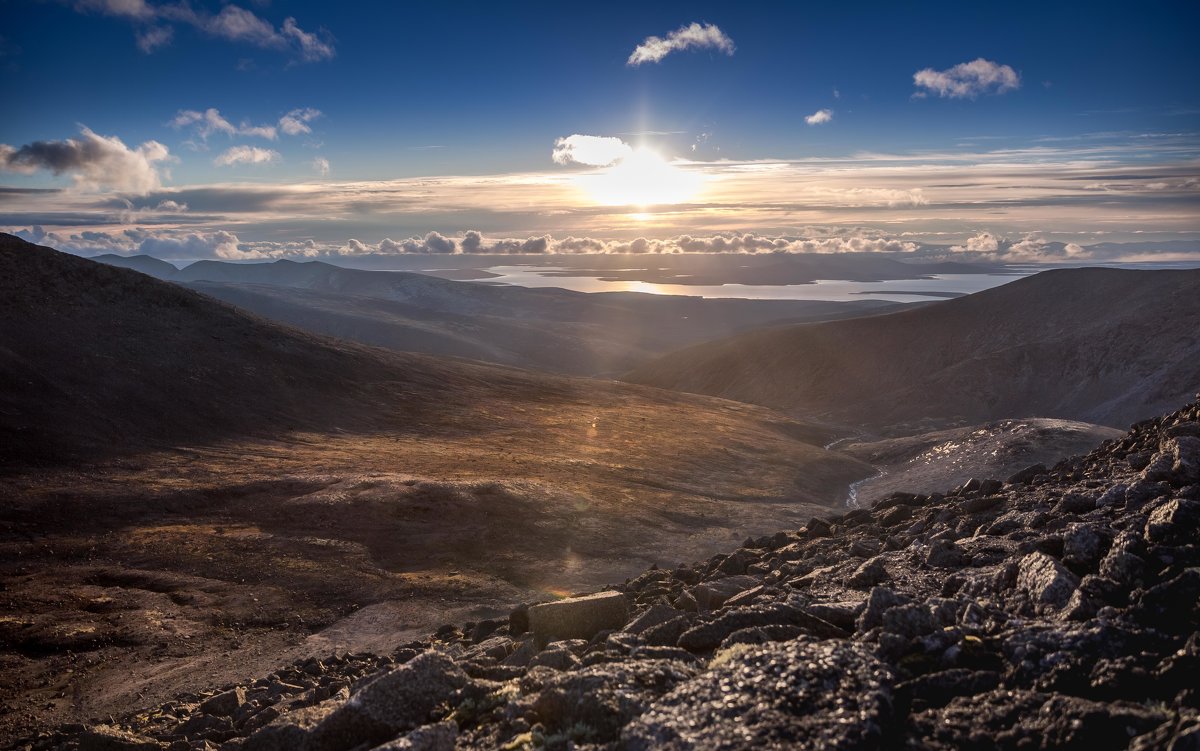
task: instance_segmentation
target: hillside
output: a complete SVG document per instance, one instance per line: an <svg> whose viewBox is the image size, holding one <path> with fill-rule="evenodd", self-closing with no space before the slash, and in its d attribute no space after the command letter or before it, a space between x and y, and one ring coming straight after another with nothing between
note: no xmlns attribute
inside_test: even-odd
<svg viewBox="0 0 1200 751"><path fill-rule="evenodd" d="M684 344L704 341L730 333L780 321L826 320L865 314L892 306L885 304L721 300L655 295L586 295L558 290L575 303L576 313L564 311L565 320L529 307L524 288L514 297L512 306L502 302L484 313L456 313L455 308L476 309L474 284L448 282L460 300L406 302L373 295L393 295L392 290L370 289L363 294L271 284L191 282L185 286L274 321L315 333L400 351L454 356L563 374L592 376L620 373ZM398 287L411 286L388 273Z"/></svg>
<svg viewBox="0 0 1200 751"><path fill-rule="evenodd" d="M652 569L590 596L513 608L505 617L457 621L379 652L313 655L237 683L190 683L186 693L164 706L83 725L68 725L42 737L38 750L81 741L105 748L148 748L180 740L234 744L245 751L387 749L607 749L624 751L781 748L856 749L1156 751L1193 749L1200 734L1196 672L1200 659L1200 404L1145 423L1088 454L1010 482L991 481L939 494L897 494L875 507L810 520L806 525L747 540L741 547L703 561Z"/></svg>
<svg viewBox="0 0 1200 751"><path fill-rule="evenodd" d="M628 381L766 405L798 415L877 430L903 423L971 423L1025 416L1071 419L1119 427L1160 411L1195 393L1200 384L1200 271L1139 271L1092 268L1047 271L991 290L915 309L858 319L771 328L681 350L639 368L626 376Z"/></svg>
<svg viewBox="0 0 1200 751"><path fill-rule="evenodd" d="M74 701L48 697L0 723L0 746L15 726L122 711L146 696L170 697L188 680L228 680L294 655L333 648L364 649L451 617L483 617L512 601L619 578L654 563L709 554L751 534L799 522L841 500L847 483L872 473L868 464L820 448L830 434L758 407L616 383L559 377L459 360L395 353L305 334L261 319L182 287L4 237L0 244L0 432L4 463L0 478L0 569L6 596L0 606L0 695L12 696L51 685Z"/></svg>
<svg viewBox="0 0 1200 751"><path fill-rule="evenodd" d="M723 299L634 293L585 293L553 288L536 289L452 281L425 274L348 269L322 262L280 262L243 264L201 260L180 270L147 256L120 258L114 256L96 259L180 283L270 319L309 331L394 350L457 356L566 374L589 376L620 373L681 346L696 343L771 324L823 320L869 314L898 307L891 303L870 300L848 303L805 301Z"/></svg>
<svg viewBox="0 0 1200 751"><path fill-rule="evenodd" d="M1059 461L1084 452L1106 440L1119 437L1122 431L1093 424L1041 418L1025 418L916 434L911 436L873 440L849 440L835 444L838 451L872 464L879 470L879 477L855 483L853 503L865 509L895 492L928 493L961 485L973 478L1005 478L1034 465L1052 466Z"/></svg>

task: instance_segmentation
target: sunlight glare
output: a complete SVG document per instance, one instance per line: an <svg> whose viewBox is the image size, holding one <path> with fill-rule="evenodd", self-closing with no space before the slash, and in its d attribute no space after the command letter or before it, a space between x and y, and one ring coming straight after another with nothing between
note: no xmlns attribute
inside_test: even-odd
<svg viewBox="0 0 1200 751"><path fill-rule="evenodd" d="M645 148L639 148L614 165L603 170L579 176L576 183L596 202L605 205L632 205L642 207L660 204L672 204L687 201L699 191L704 180L701 175L673 165L656 152Z"/></svg>

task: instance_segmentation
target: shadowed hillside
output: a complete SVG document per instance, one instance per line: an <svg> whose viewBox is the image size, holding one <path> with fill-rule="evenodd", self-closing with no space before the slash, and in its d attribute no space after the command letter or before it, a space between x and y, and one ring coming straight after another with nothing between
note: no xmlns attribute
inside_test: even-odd
<svg viewBox="0 0 1200 751"><path fill-rule="evenodd" d="M762 404L797 414L874 428L921 420L978 422L1008 417L1032 416L1066 418L1117 426L1154 414L1194 394L1200 385L1200 271L1135 271L1092 268L1048 271L987 291L917 309L860 319L782 327L737 336L673 353L628 374L628 381Z"/></svg>

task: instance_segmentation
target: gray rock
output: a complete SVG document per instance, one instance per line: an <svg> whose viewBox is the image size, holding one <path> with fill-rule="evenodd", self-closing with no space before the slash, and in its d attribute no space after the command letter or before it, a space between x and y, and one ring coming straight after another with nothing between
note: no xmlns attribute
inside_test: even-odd
<svg viewBox="0 0 1200 751"><path fill-rule="evenodd" d="M947 540L934 540L925 558L925 563L929 566L937 568L961 568L966 557L962 549L952 542Z"/></svg>
<svg viewBox="0 0 1200 751"><path fill-rule="evenodd" d="M158 742L140 735L127 732L115 727L104 725L99 725L85 730L78 739L78 750L85 751L158 751L164 747Z"/></svg>
<svg viewBox="0 0 1200 751"><path fill-rule="evenodd" d="M841 641L815 641L803 638L794 641L753 647L722 662L719 656L710 670L681 685L656 702L622 732L621 743L628 751L775 748L868 749L879 747L891 710L891 673L862 645Z"/></svg>
<svg viewBox="0 0 1200 751"><path fill-rule="evenodd" d="M881 544L877 540L859 539L850 544L850 554L856 557L863 558L870 558L878 555L882 548Z"/></svg>
<svg viewBox="0 0 1200 751"><path fill-rule="evenodd" d="M924 740L920 747L934 751L948 751L966 748L1012 749L1110 749L1125 748L1133 736L1152 730L1163 722L1165 715L1161 710L1125 702L1099 703L1071 696L1018 691L995 690L981 695L957 697L945 707L917 713L909 719L919 738Z"/></svg>
<svg viewBox="0 0 1200 751"><path fill-rule="evenodd" d="M1093 571L1098 565L1104 553L1105 537L1100 534L1095 524L1074 523L1069 525L1063 539L1064 544L1063 561L1066 565L1078 571Z"/></svg>
<svg viewBox="0 0 1200 751"><path fill-rule="evenodd" d="M245 702L245 689L240 686L235 688L212 696L200 705L200 710L208 714L223 717L232 717Z"/></svg>
<svg viewBox="0 0 1200 751"><path fill-rule="evenodd" d="M1017 580L1017 587L1028 593L1035 603L1045 607L1060 608L1067 604L1079 583L1079 578L1056 560L1041 552L1034 552L1023 557L1018 565Z"/></svg>
<svg viewBox="0 0 1200 751"><path fill-rule="evenodd" d="M612 590L591 595L536 605L529 608L529 623L538 644L543 645L554 639L578 638L589 639L600 631L608 629L621 629L628 619L628 602L624 594Z"/></svg>
<svg viewBox="0 0 1200 751"><path fill-rule="evenodd" d="M539 652L532 638L526 637L508 656L501 661L501 665L512 667L526 667L532 659Z"/></svg>
<svg viewBox="0 0 1200 751"><path fill-rule="evenodd" d="M1121 507L1125 505L1128 485L1124 483L1116 483L1106 489L1099 497L1096 502L1096 508L1115 507Z"/></svg>
<svg viewBox="0 0 1200 751"><path fill-rule="evenodd" d="M884 612L890 608L908 602L908 598L900 596L886 587L878 586L871 590L862 613L858 617L856 625L857 631L864 632L881 625Z"/></svg>
<svg viewBox="0 0 1200 751"><path fill-rule="evenodd" d="M744 575L726 577L699 584L689 590L697 605L700 610L710 610L721 606L730 598L739 593L757 586L759 582L755 577Z"/></svg>
<svg viewBox="0 0 1200 751"><path fill-rule="evenodd" d="M681 615L680 611L663 604L655 604L633 619L622 629L625 633L634 634L640 634L653 627L667 622Z"/></svg>
<svg viewBox="0 0 1200 751"><path fill-rule="evenodd" d="M797 607L781 603L730 610L710 622L698 625L683 633L676 645L692 652L705 652L716 648L731 634L742 629L765 626L782 625L800 626L806 633L823 638L844 638L847 634L835 626Z"/></svg>
<svg viewBox="0 0 1200 751"><path fill-rule="evenodd" d="M1144 536L1149 543L1183 543L1196 540L1200 521L1200 505L1193 501L1175 498L1155 509L1150 515L1145 525Z"/></svg>
<svg viewBox="0 0 1200 751"><path fill-rule="evenodd" d="M653 701L696 674L695 668L674 660L639 660L630 662L595 665L567 673L557 673L547 677L533 701L532 710L536 718L552 731L580 726L587 729L592 741L601 742L615 740L623 726L646 710Z"/></svg>
<svg viewBox="0 0 1200 751"><path fill-rule="evenodd" d="M681 615L666 622L649 628L640 635L647 645L661 646L674 646L682 634L692 626L692 617Z"/></svg>
<svg viewBox="0 0 1200 751"><path fill-rule="evenodd" d="M1037 477L1047 473L1047 468L1042 464L1035 464L1018 471L1006 479L1006 484L1028 484Z"/></svg>
<svg viewBox="0 0 1200 751"><path fill-rule="evenodd" d="M371 751L454 751L455 744L458 736L458 727L456 723L451 721L444 721L439 723L422 726L408 733L404 737L377 747Z"/></svg>
<svg viewBox="0 0 1200 751"><path fill-rule="evenodd" d="M517 636L526 632L529 630L529 605L523 604L511 610L509 618L509 633L513 636Z"/></svg>
<svg viewBox="0 0 1200 751"><path fill-rule="evenodd" d="M876 557L862 563L846 580L847 586L859 589L867 589L888 580L890 576L881 557Z"/></svg>
<svg viewBox="0 0 1200 751"><path fill-rule="evenodd" d="M363 744L375 745L395 738L397 734L424 724L432 710L469 682L467 675L446 656L435 652L426 652L388 673L359 691L316 726L309 735L305 751L341 751Z"/></svg>
<svg viewBox="0 0 1200 751"><path fill-rule="evenodd" d="M338 709L343 702L329 701L313 706L290 711L281 715L249 736L242 745L242 751L295 751L306 748L310 731Z"/></svg>
<svg viewBox="0 0 1200 751"><path fill-rule="evenodd" d="M570 670L578 666L580 661L570 650L564 647L552 647L537 654L528 663L529 667L543 666L560 671Z"/></svg>
<svg viewBox="0 0 1200 751"><path fill-rule="evenodd" d="M882 628L885 633L894 634L907 638L911 638L924 635L933 631L938 625L931 611L922 604L915 603L900 605L890 608L883 613L882 622Z"/></svg>

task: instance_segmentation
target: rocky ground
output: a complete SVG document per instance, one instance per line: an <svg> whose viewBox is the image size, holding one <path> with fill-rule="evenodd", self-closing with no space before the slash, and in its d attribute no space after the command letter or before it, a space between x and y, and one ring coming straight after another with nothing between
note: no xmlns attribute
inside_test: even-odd
<svg viewBox="0 0 1200 751"><path fill-rule="evenodd" d="M1020 472L1007 480L973 480L946 494L894 494L872 508L812 520L802 528L746 541L742 548L700 563L651 570L590 598L518 607L506 618L447 625L391 654L333 654L292 664L249 684L209 687L127 715L59 728L24 743L34 749L220 749L271 750L530 748L680 749L792 747L817 748L1194 749L1200 746L1200 547L1200 405L1199 401L1172 415L1143 423L1085 456Z"/></svg>

